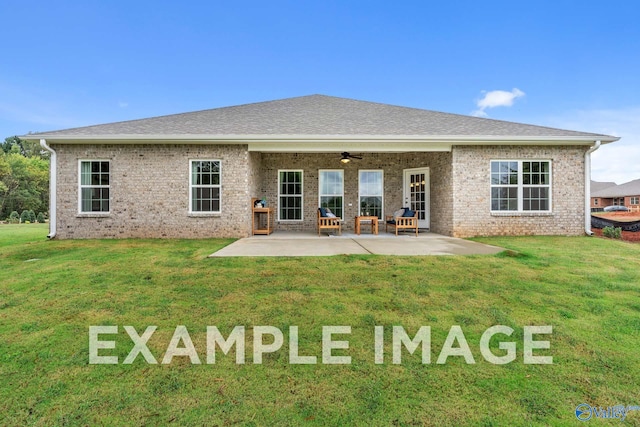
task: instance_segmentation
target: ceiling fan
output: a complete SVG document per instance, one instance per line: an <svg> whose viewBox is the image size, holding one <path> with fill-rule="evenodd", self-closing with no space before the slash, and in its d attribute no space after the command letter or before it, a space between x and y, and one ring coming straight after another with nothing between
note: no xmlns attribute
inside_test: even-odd
<svg viewBox="0 0 640 427"><path fill-rule="evenodd" d="M352 158L353 159L362 159L362 157L351 155L351 154L347 152L345 152L341 153L341 157L342 156L340 161L345 164L350 162Z"/></svg>

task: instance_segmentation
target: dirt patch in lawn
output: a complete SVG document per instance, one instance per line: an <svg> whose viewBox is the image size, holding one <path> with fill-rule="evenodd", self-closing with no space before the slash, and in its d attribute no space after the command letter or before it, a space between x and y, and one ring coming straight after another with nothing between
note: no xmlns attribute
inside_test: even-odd
<svg viewBox="0 0 640 427"><path fill-rule="evenodd" d="M594 213L592 215L600 218L614 220L614 221L629 222L636 221L640 220L640 212L600 212Z"/></svg>
<svg viewBox="0 0 640 427"><path fill-rule="evenodd" d="M613 221L622 222L632 222L640 220L640 212L600 212L596 213L593 213L592 216ZM622 231L622 240L633 242L640 242L640 232L626 231ZM592 231L598 236L603 237L603 230L601 229L592 228Z"/></svg>

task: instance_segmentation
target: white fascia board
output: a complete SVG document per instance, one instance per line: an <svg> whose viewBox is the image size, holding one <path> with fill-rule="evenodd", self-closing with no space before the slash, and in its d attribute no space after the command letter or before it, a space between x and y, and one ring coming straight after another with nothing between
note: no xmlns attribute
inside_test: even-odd
<svg viewBox="0 0 640 427"><path fill-rule="evenodd" d="M607 143L616 141L620 138L595 135L571 136L468 136L434 135L430 136L412 135L210 135L206 134L200 135L93 135L34 134L19 137L28 141L38 141L44 138L50 143L75 144L227 144L249 144L253 146L275 144L287 144L286 148L303 147L309 144L343 143L365 144L406 144L413 146L426 144L432 148L456 145L518 145L524 143L528 145L591 145L597 140Z"/></svg>

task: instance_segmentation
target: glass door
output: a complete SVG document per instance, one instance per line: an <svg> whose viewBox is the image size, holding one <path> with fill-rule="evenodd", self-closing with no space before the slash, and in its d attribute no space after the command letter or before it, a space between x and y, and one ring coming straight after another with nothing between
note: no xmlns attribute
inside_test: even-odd
<svg viewBox="0 0 640 427"><path fill-rule="evenodd" d="M418 168L416 169L405 169L403 174L404 178L403 181L404 189L403 193L404 199L404 207L408 207L418 213L419 228L430 229L430 193L429 168Z"/></svg>

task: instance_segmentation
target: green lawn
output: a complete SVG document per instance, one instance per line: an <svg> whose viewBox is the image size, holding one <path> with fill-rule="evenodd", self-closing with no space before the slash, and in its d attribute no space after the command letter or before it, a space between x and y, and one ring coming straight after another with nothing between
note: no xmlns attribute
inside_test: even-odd
<svg viewBox="0 0 640 427"><path fill-rule="evenodd" d="M351 256L307 258L205 258L231 240L130 240L46 241L47 228L40 225L1 225L0 234L0 425L401 425L467 426L582 425L575 417L575 407L584 402L595 406L640 405L640 245L588 237L483 238L478 240L510 249L496 256L422 257ZM517 342L517 359L507 365L494 365L484 360L479 349L480 335L491 325L510 325L516 332L501 340ZM401 365L391 362L391 326L400 324L412 337L422 325L431 327L431 364L422 364L419 348L412 356L405 349ZM217 326L226 338L235 325L246 327L246 364L235 364L235 349L225 356L218 347L215 364L206 364L206 326ZM554 333L537 338L550 340L550 350L535 350L535 354L553 356L553 365L523 364L523 326L551 324ZM118 355L119 365L89 365L89 326L116 325L120 334L101 336L101 340L116 340L116 348L100 350L100 355ZM333 350L334 355L352 356L350 365L322 364L322 326L351 325L351 335L335 335L333 340L349 340L349 350ZM284 346L278 351L264 356L262 365L253 364L253 326L272 325L284 332ZM187 357L176 357L168 366L160 363L177 325L186 325L202 364L192 365ZM451 325L461 325L476 363L467 365L462 357L449 357L447 364L435 364ZM140 354L131 366L122 363L134 344L123 328L131 324L141 336L150 324L159 327L147 344L158 364L148 364ZM316 365L289 365L289 329L298 325L300 354L318 356ZM374 364L374 326L385 326L385 363ZM591 419L593 425L640 425L640 411L630 412L625 422ZM503 355L497 335L490 346L497 355Z"/></svg>

